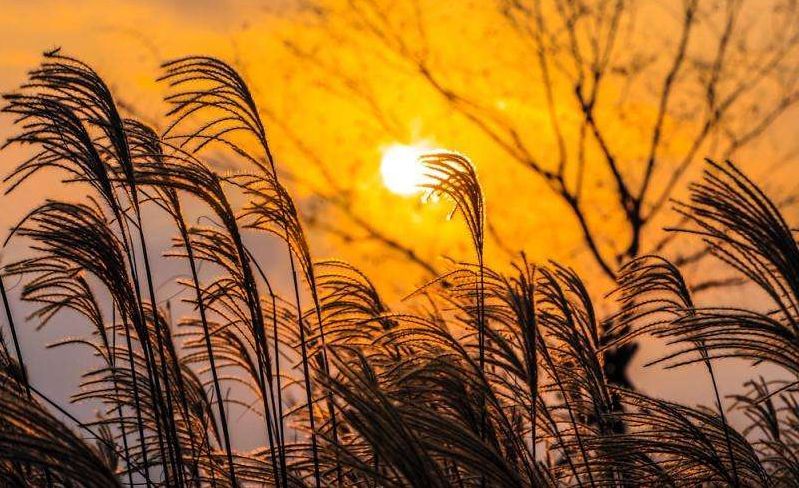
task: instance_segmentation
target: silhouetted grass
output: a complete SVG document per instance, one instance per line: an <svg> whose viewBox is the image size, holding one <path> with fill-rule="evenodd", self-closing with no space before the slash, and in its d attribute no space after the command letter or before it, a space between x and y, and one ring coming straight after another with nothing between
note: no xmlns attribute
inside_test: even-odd
<svg viewBox="0 0 799 488"><path fill-rule="evenodd" d="M165 63L163 80L170 88L167 131L160 135L139 121L123 119L106 84L87 64L52 51L17 92L5 95L3 111L15 117L16 132L6 144L32 146L33 156L10 170L5 189L11 194L42 170L66 173L64 184L89 189L77 202L46 200L14 227L10 245L28 245L33 256L5 265L3 275L23 278L22 298L39 306L31 318L44 324L64 309L78 313L94 333L61 341L68 354L83 346L102 361L86 373L73 401L97 401L105 409L97 420L86 425L70 416L71 428L57 418L67 412L40 394L26 377L19 340L20 324L14 324L4 288L0 287L13 343L0 342L0 480L9 485L82 486L144 485L185 486L279 485L284 486L796 486L799 482L799 404L794 392L799 381L776 384L745 378L747 391L733 397L752 423L740 432L729 425L714 371L715 360L730 357L774 363L799 376L799 249L788 224L768 197L731 163L708 162L701 182L693 184L689 201L675 205L688 224L674 231L699 235L712 253L765 293L768 313L748 309L696 306L678 268L661 257L644 255L619 270L616 314L600 319L583 281L573 270L557 264L533 265L522 255L509 274L498 273L484 259L483 227L486 209L475 168L465 156L440 151L421 158L432 174L428 190L452 201L474 245L475 263L463 263L414 293L413 312L393 313L368 277L345 262L314 263L296 204L280 180L280 165L270 150L266 130L245 81L225 62L203 56ZM676 351L658 361L673 367L701 362L712 381L716 402L712 409L686 407L624 388L608 381L603 352L647 334L677 345ZM144 206L156 206L174 221L174 248L163 253L185 263L189 314L174 325L156 293ZM245 231L282 240L288 251L293 295L285 300L272 289L269 269L245 246ZM263 420L263 448L238 450L230 410L232 404L254 410ZM220 175L204 161L209 150L224 151L248 168L237 175ZM201 203L215 226L191 225L181 210L186 197ZM226 394L234 383L246 387L239 399ZM214 268L214 279L202 279L199 264ZM299 405L288 401L288 390L303 391ZM244 208L234 209L232 195L245 197Z"/></svg>

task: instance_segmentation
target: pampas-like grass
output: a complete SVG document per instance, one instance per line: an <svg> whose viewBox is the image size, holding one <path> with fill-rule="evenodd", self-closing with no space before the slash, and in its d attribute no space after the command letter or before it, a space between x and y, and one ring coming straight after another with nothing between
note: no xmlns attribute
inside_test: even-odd
<svg viewBox="0 0 799 488"><path fill-rule="evenodd" d="M96 401L104 408L96 422L81 423L40 392L26 375L19 335L31 332L14 320L4 286L0 288L14 347L0 338L0 478L7 484L42 486L442 486L795 486L799 480L796 380L773 384L753 377L732 399L752 424L738 431L729 424L713 367L720 358L733 357L779 365L796 378L799 373L799 250L785 218L764 192L732 163L708 162L702 180L691 186L690 200L674 205L687 224L674 232L699 236L710 251L768 297L771 311L696 306L677 266L659 256L644 256L625 265L618 274L615 315L602 318L577 272L555 263L533 265L523 256L503 275L484 260L485 204L474 164L456 153L436 152L421 157L430 173L429 191L451 198L465 225L476 259L461 264L408 297L417 304L394 313L367 275L341 261L315 262L303 229L302 214L282 180L256 105L244 79L230 65L210 57L188 57L164 64L163 81L170 86L168 128L160 135L140 122L121 118L110 90L87 64L53 51L16 92L5 95L3 111L14 116L17 131L6 144L33 146L33 157L9 169L5 190L12 194L41 172L61 171L67 184L90 189L81 202L49 200L38 205L12 231L8 245L29 245L31 256L3 266L3 276L23 279L22 299L38 305L30 320L45 324L65 309L76 312L88 326L86 336L64 338L56 345L69 355L84 347L101 360L85 373L73 402ZM691 408L623 388L608 380L603 353L647 334L678 346L658 362L672 367L703 363L716 396L714 408ZM187 315L173 325L156 292L143 206L167 213L174 225L174 247L163 252L186 266ZM244 232L282 241L288 252L293 294L285 300L273 290L274 272L245 245ZM237 446L232 405L251 410L263 420L264 446L247 452ZM211 148L244 162L247 170L235 175L218 175L204 159ZM189 224L181 208L185 197L199 201L216 226ZM240 398L228 394L233 384L244 385ZM213 269L213 280L199 273L201 263ZM246 198L242 208L235 208L233 196ZM303 392L300 402L289 401L295 391Z"/></svg>

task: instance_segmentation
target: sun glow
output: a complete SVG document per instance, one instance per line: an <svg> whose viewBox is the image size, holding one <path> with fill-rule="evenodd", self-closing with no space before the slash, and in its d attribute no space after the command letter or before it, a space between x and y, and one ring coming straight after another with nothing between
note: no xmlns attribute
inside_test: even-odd
<svg viewBox="0 0 799 488"><path fill-rule="evenodd" d="M409 196L423 191L422 185L429 179L425 175L426 169L419 159L422 154L429 151L429 148L409 145L394 144L385 148L381 159L380 170L383 183L391 192L401 195Z"/></svg>

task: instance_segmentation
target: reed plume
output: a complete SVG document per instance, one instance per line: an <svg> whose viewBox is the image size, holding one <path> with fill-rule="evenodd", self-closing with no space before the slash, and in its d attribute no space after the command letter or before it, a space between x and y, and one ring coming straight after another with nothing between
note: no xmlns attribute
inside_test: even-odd
<svg viewBox="0 0 799 488"><path fill-rule="evenodd" d="M376 282L352 265L338 260L316 261L304 227L302 201L294 200L271 150L256 101L242 76L230 65L211 57L185 57L165 64L162 79L170 87L167 129L160 134L140 121L122 117L110 89L90 66L56 51L49 53L18 91L4 95L3 112L13 115L16 131L5 145L31 146L32 156L11 167L4 182L10 198L39 173L54 171L73 191L71 200L48 199L34 207L11 231L6 245L27 245L29 252L2 267L0 290L13 345L0 333L0 480L9 485L58 486L469 486L547 487L662 486L795 486L799 481L799 398L799 249L787 220L770 198L734 164L708 161L701 180L691 185L688 201L674 204L685 225L671 230L685 239L698 237L715 257L767 297L763 309L698 305L679 267L662 256L642 256L627 263L618 274L616 290L602 302L575 270L557 263L532 263L523 255L505 269L487 262L484 250L486 205L474 165L461 154L437 151L421 158L430 175L427 189L452 201L465 222L475 260L453 264L448 272L411 292L401 304L385 301ZM63 338L53 345L68 353L86 352L94 357L71 401L101 405L97 419L85 423L37 389L38 378L29 378L19 336L33 332L16 321L3 279L21 280L20 298L35 305L26 322L51 326L66 311L87 326L83 334ZM674 347L653 363L674 368L696 363L705 366L715 402L712 408L684 406L618 385L608 372L606 351L633 343L645 335ZM732 358L776 364L793 377L784 381L748 380L727 406L716 376L718 360ZM158 259L181 262L188 274L177 279L186 314L172 323L172 301L158 296ZM239 444L237 409L263 420L263 445L247 451ZM289 296L281 296L277 261L256 252L272 238L287 249ZM156 257L149 212L165 216L175 239ZM244 169L220 174L209 155L213 149ZM738 429L728 417L730 407L742 412L749 424ZM211 224L190 221L187 206L204 214Z"/></svg>

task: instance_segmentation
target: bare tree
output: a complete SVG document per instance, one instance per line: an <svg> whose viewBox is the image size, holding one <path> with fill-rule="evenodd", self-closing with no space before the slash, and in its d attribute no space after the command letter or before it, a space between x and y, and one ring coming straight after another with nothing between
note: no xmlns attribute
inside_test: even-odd
<svg viewBox="0 0 799 488"><path fill-rule="evenodd" d="M546 111L548 127L539 127L532 138L528 126L536 122L508 114L491 101L496 97L481 91L479 81L463 83L462 70L471 79L481 72L474 64L491 67L491 60L474 60L465 45L459 65L437 52L432 38L441 27L441 18L428 19L430 8L420 0L400 4L379 0L349 0L342 6L319 0L309 11L324 33L318 44L289 40L285 44L307 66L315 66L324 76L322 87L353 101L390 136L401 134L401 126L391 109L381 104L378 89L330 59L324 48L326 44L340 46L352 38L381 50L377 60L426 84L449 108L461 116L508 157L541 178L554 195L567 206L590 254L605 276L613 279L619 266L644 253L665 250L671 240L645 239L654 219L665 206L691 165L706 155L728 159L757 140L799 100L797 42L799 34L799 10L794 0L746 4L740 0L651 3L620 0L496 0L495 19L483 20L522 46L526 55L519 57L514 76L528 81L523 93L532 94L526 104L537 104ZM430 274L437 270L409 244L368 223L350 203L348 189L331 175L330 163L303 144L301 136L290 137L325 178L324 188L311 188L325 202L347 217L352 226L323 228L349 241L358 236L378 241L399 252ZM597 191L611 192L605 212L622 222L625 232L609 234L591 199ZM694 256L677 256L684 264L701 258L703 251ZM452 22L478 22L459 14L448 19ZM696 284L700 290L729 282ZM499 239L489 221L488 232ZM512 250L514 245L499 241L502 246Z"/></svg>
<svg viewBox="0 0 799 488"><path fill-rule="evenodd" d="M404 140L402 116L384 98L385 89L338 59L348 44L363 59L360 69L392 72L426 88L436 100L516 165L531 171L568 210L588 254L606 279L615 279L619 268L640 255L669 253L682 266L698 263L710 253L704 248L684 250L656 221L692 165L704 157L731 158L760 139L799 101L799 4L794 0L746 3L742 0L659 2L623 0L494 0L487 9L471 15L471 9L486 5L427 3L423 0L396 3L388 0L315 0L307 11L308 24L320 30L317 36L287 39L284 44L303 70L318 69L318 86L358 109L389 139ZM346 179L341 179L323 147L314 147L281 114L264 111L267 117L316 169L322 178L315 184L298 172L292 176L317 196L323 208L344 218L311 218L309 224L348 243L361 240L375 241L433 277L440 271L410 237L401 238L363 214ZM626 370L638 346L633 342L603 351L605 372L610 382L631 387ZM522 245L508 240L488 221L485 229L496 247L514 255ZM714 277L690 285L695 292L742 283L739 277ZM467 30L482 21L486 45L474 46L476 35L454 38L460 25ZM507 111L501 99L507 91L525 110ZM435 120L435 126L451 124L451 120ZM532 118L531 110L545 116Z"/></svg>

